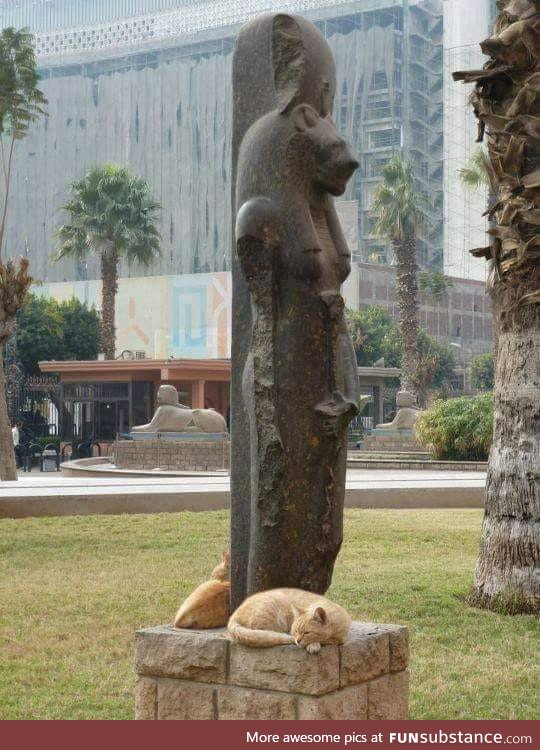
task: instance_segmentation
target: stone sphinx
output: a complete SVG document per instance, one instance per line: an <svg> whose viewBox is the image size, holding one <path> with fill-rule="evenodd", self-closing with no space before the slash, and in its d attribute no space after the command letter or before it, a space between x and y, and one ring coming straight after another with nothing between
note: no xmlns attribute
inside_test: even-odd
<svg viewBox="0 0 540 750"><path fill-rule="evenodd" d="M132 433L138 434L143 433L207 433L220 434L227 433L227 426L224 417L213 409L192 409L180 403L177 389L171 385L160 385L157 396L157 408L150 423L132 428Z"/></svg>
<svg viewBox="0 0 540 750"><path fill-rule="evenodd" d="M401 390L396 395L396 401L397 411L394 419L390 422L377 425L376 430L413 430L415 424L421 412L416 403L414 395L407 391Z"/></svg>

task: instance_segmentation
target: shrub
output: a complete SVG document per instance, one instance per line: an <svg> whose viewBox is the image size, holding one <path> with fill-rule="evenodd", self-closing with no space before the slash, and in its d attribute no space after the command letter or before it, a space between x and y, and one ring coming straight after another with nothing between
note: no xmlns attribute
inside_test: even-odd
<svg viewBox="0 0 540 750"><path fill-rule="evenodd" d="M470 369L471 375L471 381L474 388L480 391L489 391L493 389L494 383L494 358L492 353L487 353L478 356L472 360Z"/></svg>
<svg viewBox="0 0 540 750"><path fill-rule="evenodd" d="M435 458L445 460L486 460L491 446L493 427L493 398L491 392L476 396L434 401L432 406L421 414L416 424L417 437L421 444L432 452Z"/></svg>

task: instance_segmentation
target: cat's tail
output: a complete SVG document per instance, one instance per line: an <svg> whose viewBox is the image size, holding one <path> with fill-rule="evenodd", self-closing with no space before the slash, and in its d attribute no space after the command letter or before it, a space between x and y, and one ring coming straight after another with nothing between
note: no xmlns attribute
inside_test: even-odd
<svg viewBox="0 0 540 750"><path fill-rule="evenodd" d="M234 621L229 621L228 627L228 631L232 639L242 644L253 647L270 647L280 645L294 644L296 642L291 634L274 631L253 629L245 627Z"/></svg>

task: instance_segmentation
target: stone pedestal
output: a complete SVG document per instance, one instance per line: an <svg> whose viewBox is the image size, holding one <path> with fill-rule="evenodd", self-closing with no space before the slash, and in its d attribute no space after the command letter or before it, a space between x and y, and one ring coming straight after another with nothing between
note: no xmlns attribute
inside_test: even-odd
<svg viewBox="0 0 540 750"><path fill-rule="evenodd" d="M425 452L424 448L418 444L415 433L412 429L390 429L374 428L371 433L364 438L362 442L362 449L366 451L375 452Z"/></svg>
<svg viewBox="0 0 540 750"><path fill-rule="evenodd" d="M230 466L230 441L227 436L223 438L207 436L203 439L199 434L189 438L184 437L180 439L168 436L156 436L150 434L143 439L116 441L113 447L113 462L116 467L123 469L139 469L148 470L159 469L169 471L227 471Z"/></svg>
<svg viewBox="0 0 540 750"><path fill-rule="evenodd" d="M409 659L408 631L406 627L354 622L347 641L343 646L323 646L319 655L310 655L305 650L293 645L254 649L230 641L225 630L176 630L168 625L137 631L135 666L138 677L136 692L136 719L164 719L191 720L226 719L407 719L410 676L406 670Z"/></svg>

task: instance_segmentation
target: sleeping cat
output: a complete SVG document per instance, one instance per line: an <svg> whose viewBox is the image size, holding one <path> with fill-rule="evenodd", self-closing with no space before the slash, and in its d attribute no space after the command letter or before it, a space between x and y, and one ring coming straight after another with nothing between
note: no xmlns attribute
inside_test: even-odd
<svg viewBox="0 0 540 750"><path fill-rule="evenodd" d="M297 643L313 654L319 651L322 644L340 644L344 642L351 624L351 617L342 607L317 594L293 588L278 588L255 594L245 600L231 616L228 623L228 630L231 638L242 644L255 647L270 647L276 645Z"/></svg>
<svg viewBox="0 0 540 750"><path fill-rule="evenodd" d="M198 628L203 629L221 627L225 626L230 613L230 553L226 552L222 557L222 561L213 571L210 580L203 583L195 589L181 605L175 617L174 628Z"/></svg>

